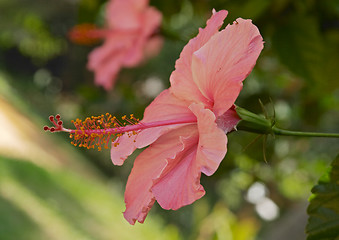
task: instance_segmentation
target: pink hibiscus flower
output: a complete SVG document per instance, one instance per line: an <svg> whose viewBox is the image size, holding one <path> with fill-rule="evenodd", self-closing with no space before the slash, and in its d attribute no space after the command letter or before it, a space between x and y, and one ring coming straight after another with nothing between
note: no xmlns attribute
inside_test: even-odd
<svg viewBox="0 0 339 240"><path fill-rule="evenodd" d="M240 119L234 109L234 103L237 98L242 87L242 82L252 70L263 47L263 40L256 26L249 20L238 18L233 25L229 25L222 31L218 31L227 15L227 11L213 12L212 17L208 20L205 29L200 29L198 36L192 39L184 48L176 63L175 70L170 77L171 87L160 94L145 110L144 117L140 124L148 125L152 122L167 122L172 124L145 129L134 135L124 135L116 139L111 150L111 158L114 164L119 165L137 148L142 148L149 145L136 159L127 183L125 194L126 210L123 215L131 225L136 221L143 222L153 204L156 200L162 208L175 210L189 204L202 197L206 193L200 183L201 172L210 177L216 170L227 152L227 133L233 130Z"/></svg>
<svg viewBox="0 0 339 240"><path fill-rule="evenodd" d="M106 16L107 24L106 29L97 29L94 25L86 24L80 25L76 27L69 33L72 40L81 44L90 44L101 38L105 40L102 46L98 47L90 53L87 69L94 71L96 84L102 86L107 90L112 90L117 76L122 67L133 67L138 65L146 57L150 57L156 55L159 51L162 45L162 38L158 36L153 36L161 24L162 16L159 11L152 7L148 6L148 0L110 0L107 5L106 12Z"/></svg>
<svg viewBox="0 0 339 240"><path fill-rule="evenodd" d="M90 148L112 145L111 152L111 158L114 164L122 165L127 157L137 148L143 148L149 145L135 160L134 165L128 180L125 193L126 210L123 215L130 224L135 224L136 220L143 223L155 200L162 208L175 210L181 207L192 203L204 195L205 191L200 182L201 172L210 177L216 170L227 153L227 133L234 130L240 119L235 111L234 103L242 88L242 82L252 70L263 47L263 40L256 26L251 21L239 18L231 25L227 25L224 30L218 31L227 15L225 10L217 12L213 11L213 15L207 22L207 27L199 30L199 34L186 45L176 63L175 70L170 77L171 87L160 94L145 110L144 117L141 121L132 117L123 117L127 125L123 124L114 117L110 115L88 118L84 121L77 119L74 123L76 130L71 130L63 127L60 116L56 116L57 122L52 115L50 119L55 127L43 127L51 132L60 131L69 132L73 140L72 144Z"/></svg>

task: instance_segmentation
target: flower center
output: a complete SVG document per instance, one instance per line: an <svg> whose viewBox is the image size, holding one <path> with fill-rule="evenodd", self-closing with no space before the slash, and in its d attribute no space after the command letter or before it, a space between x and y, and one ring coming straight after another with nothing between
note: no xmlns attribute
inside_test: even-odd
<svg viewBox="0 0 339 240"><path fill-rule="evenodd" d="M77 44L84 45L92 45L98 43L99 41L107 36L108 32L107 30L97 28L97 26L93 24L87 23L83 23L85 24L80 24L75 26L71 29L69 33L69 37L71 41Z"/></svg>
<svg viewBox="0 0 339 240"><path fill-rule="evenodd" d="M158 121L144 123L140 122L132 113L128 118L125 114L120 120L108 113L104 114L106 115L88 117L83 121L79 119L72 121L76 129L68 129L63 127L60 115L52 116L49 117L50 122L55 126L52 127L44 126L44 131L57 132L67 132L73 140L70 142L75 146L84 147L88 149L97 147L100 152L103 147L107 149L111 143L116 141L113 146L118 146L119 138L125 133L130 137L137 134L144 129L162 126L171 125L193 123L197 123L196 117L192 116L179 119Z"/></svg>

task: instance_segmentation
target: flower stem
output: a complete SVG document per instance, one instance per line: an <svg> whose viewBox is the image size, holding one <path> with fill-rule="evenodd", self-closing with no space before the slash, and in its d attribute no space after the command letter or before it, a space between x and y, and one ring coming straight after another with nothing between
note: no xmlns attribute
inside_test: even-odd
<svg viewBox="0 0 339 240"><path fill-rule="evenodd" d="M293 131L281 129L274 127L272 127L273 132L275 135L290 136L310 137L320 137L335 138L339 138L339 133L327 133L309 132Z"/></svg>
<svg viewBox="0 0 339 240"><path fill-rule="evenodd" d="M237 129L240 130L267 135L269 134L276 135L288 136L311 137L320 137L335 138L339 138L339 133L323 133L309 132L293 131L281 129L275 126L275 121L260 116L240 107L236 106L236 111L241 119L237 125Z"/></svg>

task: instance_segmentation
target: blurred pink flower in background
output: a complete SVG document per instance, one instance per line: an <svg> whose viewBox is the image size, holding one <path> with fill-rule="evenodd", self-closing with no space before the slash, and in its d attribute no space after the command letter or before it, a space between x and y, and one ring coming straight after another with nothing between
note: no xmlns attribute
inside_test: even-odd
<svg viewBox="0 0 339 240"><path fill-rule="evenodd" d="M76 26L70 33L70 38L75 42L82 44L90 44L102 38L104 39L103 45L96 48L90 53L87 68L95 73L95 83L103 87L107 90L111 90L113 87L119 72L122 67L134 67L141 63L143 59L157 55L162 46L162 37L155 35L161 23L162 17L160 12L153 7L148 6L149 0L111 0L107 3L106 14L106 25L105 29L99 29L90 24L84 24Z"/></svg>
<svg viewBox="0 0 339 240"><path fill-rule="evenodd" d="M146 108L143 119L140 124L145 126L154 122L165 123L161 126L140 130L135 134L125 134L115 140L111 150L111 158L114 164L122 165L125 159L137 148L142 148L149 145L136 159L127 183L125 194L126 210L123 215L131 225L136 221L143 222L155 201L159 203L162 208L175 210L181 207L192 203L204 195L206 190L200 185L201 172L210 177L216 170L227 152L227 138L226 134L234 129L239 120L234 108L234 103L242 88L242 82L252 70L263 47L263 40L257 28L251 21L238 18L232 25L228 25L223 31L218 31L227 15L227 10L217 12L213 11L212 17L208 20L205 29L200 29L198 36L192 39L184 48L175 66L175 70L170 77L171 87L163 92ZM126 22L126 27L133 28L137 21ZM129 60L138 59L133 53Z"/></svg>

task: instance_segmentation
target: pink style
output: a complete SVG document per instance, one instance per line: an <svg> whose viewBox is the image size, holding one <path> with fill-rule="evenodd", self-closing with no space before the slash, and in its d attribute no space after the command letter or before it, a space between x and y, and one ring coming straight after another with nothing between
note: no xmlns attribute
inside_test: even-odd
<svg viewBox="0 0 339 240"><path fill-rule="evenodd" d="M242 82L252 70L263 47L263 40L257 28L251 21L239 18L231 25L227 25L224 30L218 31L227 15L225 10L217 12L213 10L213 15L207 22L207 27L199 30L199 34L185 46L175 66L175 70L170 77L171 87L160 94L145 110L144 117L137 125L133 125L133 134L122 134L112 142L111 157L114 164L122 165L125 159L137 148L143 148L149 145L136 159L127 183L125 194L126 209L123 215L129 223L133 225L136 221L143 222L155 201L163 208L175 210L192 203L204 195L205 191L200 182L201 172L210 177L216 170L227 153L227 133L234 130L239 118L234 109L234 104L242 88ZM136 22L131 21L126 27L133 28ZM103 74L113 70L104 68ZM129 60L140 59L134 55ZM109 48L107 42L105 46Z"/></svg>
<svg viewBox="0 0 339 240"><path fill-rule="evenodd" d="M103 45L98 47L92 51L89 55L87 68L95 73L95 84L104 87L107 91L113 89L118 73L122 67L134 67L141 63L145 58L154 56L159 52L162 46L162 38L154 34L161 25L162 16L160 12L154 8L148 5L149 0L110 0L107 5L106 12L106 29L97 29L87 24L89 27L86 32L80 24L80 30L70 35L80 34L80 37L91 38L94 40L100 38L104 39Z"/></svg>

